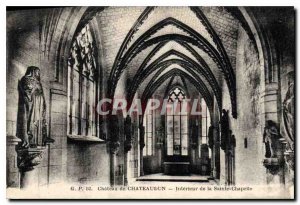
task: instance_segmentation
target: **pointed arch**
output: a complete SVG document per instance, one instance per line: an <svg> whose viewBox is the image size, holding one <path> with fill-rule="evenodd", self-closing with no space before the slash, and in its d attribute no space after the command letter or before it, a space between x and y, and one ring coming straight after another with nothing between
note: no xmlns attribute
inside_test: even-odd
<svg viewBox="0 0 300 205"><path fill-rule="evenodd" d="M224 75L230 93L232 104L233 116L236 117L236 98L235 77L234 73L231 67L227 67L227 65L222 57L218 51L201 35L193 29L181 22L175 19L170 17L163 20L155 25L138 38L133 44L127 51L121 59L119 64L117 73L112 73L109 80L110 86L108 90L108 95L111 96L115 92L117 82L121 75L123 71L127 66L128 64L136 55L149 46L161 41L174 40L181 40L189 42L198 47L209 55L217 64L217 65ZM159 30L167 25L173 25L181 29L192 37L178 34L169 34L163 35L147 40L152 35Z"/></svg>
<svg viewBox="0 0 300 205"><path fill-rule="evenodd" d="M222 94L221 89L213 75L207 74L198 64L188 57L183 54L173 50L171 50L163 55L152 63L145 69L137 73L133 79L133 83L130 88L130 92L128 100L130 103L133 98L133 97L139 86L147 77L149 75L156 70L159 69L159 70L154 76L151 80L152 82L156 80L159 75L164 71L164 69L174 64L179 65L183 67L196 78L198 79L196 80L202 81L200 77L198 76L200 75L204 76L204 77L209 84L213 91L218 103L219 107L222 107ZM163 59L173 54L183 58L185 60L176 59L172 59L163 61ZM193 71L196 70L196 72Z"/></svg>
<svg viewBox="0 0 300 205"><path fill-rule="evenodd" d="M149 99L158 88L161 84L169 78L176 75L186 79L191 82L192 86L193 84L199 92L203 97L207 104L209 108L210 112L212 112L213 108L213 98L210 94L205 85L202 81L195 80L195 79L185 72L178 69L179 68L174 68L161 76L159 79L154 82L151 83L151 87L150 85L148 92L146 89L142 95L142 104L146 104L148 99Z"/></svg>

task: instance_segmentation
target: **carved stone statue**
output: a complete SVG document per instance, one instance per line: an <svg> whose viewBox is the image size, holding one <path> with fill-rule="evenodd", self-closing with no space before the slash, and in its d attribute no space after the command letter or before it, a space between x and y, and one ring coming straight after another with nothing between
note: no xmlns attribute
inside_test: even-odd
<svg viewBox="0 0 300 205"><path fill-rule="evenodd" d="M295 109L294 87L294 83L289 83L289 87L284 100L283 103L283 116L284 126L288 139L288 141L290 145L290 149L293 150L294 150L294 137L295 129L294 125Z"/></svg>
<svg viewBox="0 0 300 205"><path fill-rule="evenodd" d="M222 115L220 123L221 125L221 147L224 151L226 148L226 143L228 138L229 130L229 126L228 111L227 112L224 108L222 111Z"/></svg>
<svg viewBox="0 0 300 205"><path fill-rule="evenodd" d="M195 149L197 148L198 132L198 126L196 123L192 125L191 130L191 138L192 142L191 146L194 150Z"/></svg>
<svg viewBox="0 0 300 205"><path fill-rule="evenodd" d="M125 150L126 152L130 150L132 146L132 125L130 116L128 115L125 120L124 125L125 141Z"/></svg>
<svg viewBox="0 0 300 205"><path fill-rule="evenodd" d="M279 147L278 147L280 137L281 138L278 127L277 127L276 123L270 120L268 120L264 129L263 137L263 141L265 144L265 151L266 149L265 156L267 158L276 158L277 156L276 152L278 151Z"/></svg>
<svg viewBox="0 0 300 205"><path fill-rule="evenodd" d="M109 141L110 151L112 154L116 154L119 150L120 144L120 126L118 118L119 115L109 115Z"/></svg>
<svg viewBox="0 0 300 205"><path fill-rule="evenodd" d="M230 138L231 144L231 145L234 149L236 146L236 140L235 135L231 135L231 140Z"/></svg>
<svg viewBox="0 0 300 205"><path fill-rule="evenodd" d="M139 124L140 136L140 148L143 149L145 145L144 141L145 133L145 128L142 123Z"/></svg>
<svg viewBox="0 0 300 205"><path fill-rule="evenodd" d="M214 136L213 135L214 127L212 124L209 128L208 133L208 145L210 149L212 149L214 144Z"/></svg>
<svg viewBox="0 0 300 205"><path fill-rule="evenodd" d="M54 142L54 140L48 137L47 129L46 116L46 104L43 90L42 85L40 79L40 68L33 66L28 67L26 72L19 82L18 86L19 96L18 110L17 123L17 135L22 141L21 147L23 148L34 147L44 145L49 142Z"/></svg>

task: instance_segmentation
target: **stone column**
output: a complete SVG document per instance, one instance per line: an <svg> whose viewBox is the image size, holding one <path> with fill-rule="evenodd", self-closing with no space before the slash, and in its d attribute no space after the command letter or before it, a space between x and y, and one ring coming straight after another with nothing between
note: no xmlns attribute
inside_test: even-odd
<svg viewBox="0 0 300 205"><path fill-rule="evenodd" d="M214 171L214 178L216 179L220 179L220 143L219 141L215 141L214 147L215 151L215 155L214 166L215 166Z"/></svg>
<svg viewBox="0 0 300 205"><path fill-rule="evenodd" d="M124 185L127 186L128 182L128 152L131 150L132 146L132 134L133 136L132 126L131 117L128 115L125 120L124 123L124 131L125 135L124 148Z"/></svg>
<svg viewBox="0 0 300 205"><path fill-rule="evenodd" d="M269 83L265 85L265 89L262 93L261 95L262 101L261 100L262 106L262 111L263 109L262 115L262 119L261 117L262 122L266 122L267 120L271 120L277 123L279 118L278 115L278 95L279 97L278 90L278 83L274 83ZM264 127L264 126L265 125L261 126Z"/></svg>
<svg viewBox="0 0 300 205"><path fill-rule="evenodd" d="M115 171L116 159L116 155L119 150L120 144L117 140L116 142L111 142L109 143L110 149L110 182L111 186L115 186L116 185L115 178Z"/></svg>
<svg viewBox="0 0 300 205"><path fill-rule="evenodd" d="M215 171L215 146L214 144L211 150L211 166L210 177L213 178L215 177L215 173L214 175Z"/></svg>
<svg viewBox="0 0 300 205"><path fill-rule="evenodd" d="M17 158L16 147L21 140L18 138L14 136L7 136L6 153L6 160L7 166L6 164L7 170L7 187L20 187L19 172L17 165Z"/></svg>
<svg viewBox="0 0 300 205"><path fill-rule="evenodd" d="M128 184L128 165L129 167L128 158L128 153L129 149L128 151L125 150L124 156L125 154L124 159L124 186L127 186Z"/></svg>
<svg viewBox="0 0 300 205"><path fill-rule="evenodd" d="M140 135L140 143L139 141L140 145L140 176L143 176L144 175L143 164L143 150L145 146L144 139L145 132L144 128L145 129L143 125L141 123L139 127Z"/></svg>
<svg viewBox="0 0 300 205"><path fill-rule="evenodd" d="M131 149L132 148L132 144L131 137L130 139L126 139L124 145L124 156L125 154L124 159L124 185L127 186L128 184L128 164L129 166L128 161L128 153Z"/></svg>

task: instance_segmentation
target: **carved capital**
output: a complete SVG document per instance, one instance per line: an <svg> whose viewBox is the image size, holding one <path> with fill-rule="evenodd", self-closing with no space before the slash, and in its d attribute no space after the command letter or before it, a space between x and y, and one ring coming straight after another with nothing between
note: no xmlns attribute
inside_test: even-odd
<svg viewBox="0 0 300 205"><path fill-rule="evenodd" d="M18 149L17 150L17 164L20 171L23 172L30 171L34 169L34 167L40 164L42 160L44 151L46 150L46 147L38 147L36 148L28 148L22 149L24 148Z"/></svg>
<svg viewBox="0 0 300 205"><path fill-rule="evenodd" d="M125 140L124 144L124 148L125 152L127 152L131 150L132 146L132 140Z"/></svg>
<svg viewBox="0 0 300 205"><path fill-rule="evenodd" d="M115 154L119 151L120 143L119 141L111 141L109 144L110 148L110 152L111 154Z"/></svg>

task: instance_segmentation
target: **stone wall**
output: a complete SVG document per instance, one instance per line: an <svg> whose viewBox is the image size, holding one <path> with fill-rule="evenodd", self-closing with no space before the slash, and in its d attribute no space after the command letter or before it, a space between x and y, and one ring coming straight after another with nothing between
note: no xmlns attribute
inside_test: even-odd
<svg viewBox="0 0 300 205"><path fill-rule="evenodd" d="M264 157L263 152L263 138L261 120L260 99L261 89L261 85L265 79L261 79L261 75L260 64L257 53L254 48L253 44L244 30L240 27L238 36L237 47L236 66L237 108L238 118L234 120L230 114L230 128L235 136L236 140L236 151L235 162L236 170L235 175L237 184L261 184L264 180L264 174L265 170L262 163ZM228 92L227 85L223 82L223 108L230 110L230 100ZM225 177L225 158L224 151L221 151L221 179Z"/></svg>
<svg viewBox="0 0 300 205"><path fill-rule="evenodd" d="M64 183L68 181L71 183L84 183L89 181L93 181L105 185L109 185L109 155L107 151L106 144L74 143L67 140L67 96L66 87L67 77L65 74L66 68L62 66L59 71L61 77L65 78L59 82L55 82L55 68L57 68L57 60L56 56L59 52L57 49L61 46L69 47L69 44L57 46L61 43L59 38L64 35L64 29L68 28L68 32L75 31L76 28L71 29L73 23L79 20L77 15L81 14L80 8L67 8L62 12L60 20L57 24L56 29L49 29L48 33L39 26L41 22L46 23L44 17L49 14L49 10L31 10L11 11L7 13L7 95L6 100L7 108L6 115L7 129L6 134L8 138L16 136L16 125L18 106L18 82L24 75L28 66L36 66L40 68L41 72L41 81L43 86L47 107L47 122L49 126L49 135L56 141L48 146L43 156L42 163L34 168L35 179L36 186L44 186ZM9 157L7 158L8 170L8 175L7 186L16 187L20 186L20 179L16 161L16 152L8 139ZM40 36L43 35L52 36L52 45L45 51L43 46L47 41ZM69 43L73 37L74 33L66 37ZM65 56L58 56L64 62ZM68 24L65 28L66 20ZM65 17L69 15L69 18Z"/></svg>

